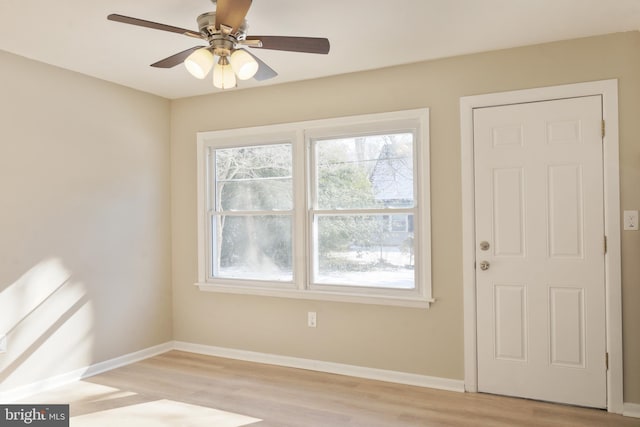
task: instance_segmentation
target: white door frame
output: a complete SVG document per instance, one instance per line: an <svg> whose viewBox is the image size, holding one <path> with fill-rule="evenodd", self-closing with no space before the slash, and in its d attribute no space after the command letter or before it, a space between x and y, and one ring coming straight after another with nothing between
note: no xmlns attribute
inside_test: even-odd
<svg viewBox="0 0 640 427"><path fill-rule="evenodd" d="M474 168L473 133L473 109L477 108L594 95L602 95L603 103L603 117L606 123L606 131L603 148L605 231L608 246L605 258L606 324L606 343L609 356L609 368L607 372L607 408L609 412L623 414L622 307L621 278L620 218L618 97L618 80L607 80L464 97L460 98L461 129L462 218L463 222L463 267L465 391L478 392L477 373L475 243Z"/></svg>

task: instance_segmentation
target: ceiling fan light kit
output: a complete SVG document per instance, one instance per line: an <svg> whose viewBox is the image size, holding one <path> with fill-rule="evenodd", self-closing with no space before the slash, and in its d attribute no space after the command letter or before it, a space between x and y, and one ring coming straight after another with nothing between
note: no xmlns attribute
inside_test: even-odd
<svg viewBox="0 0 640 427"><path fill-rule="evenodd" d="M185 59L184 64L190 74L199 79L204 79L212 68L214 63L214 55L206 48L202 48L193 52Z"/></svg>
<svg viewBox="0 0 640 427"><path fill-rule="evenodd" d="M232 88L236 86L236 77L233 69L226 56L222 56L214 67L213 76L213 85L220 89L227 89Z"/></svg>
<svg viewBox="0 0 640 427"><path fill-rule="evenodd" d="M259 66L256 60L243 49L239 49L234 51L231 55L229 60L237 76L241 80L247 80L252 78L257 73Z"/></svg>
<svg viewBox="0 0 640 427"><path fill-rule="evenodd" d="M190 74L199 79L204 79L213 67L213 83L216 88L225 89L236 87L237 79L242 80L254 79L261 81L276 77L277 73L257 57L243 47L320 54L328 54L330 46L327 38L274 36L255 36L247 37L247 23L245 19L253 0L211 0L216 7L216 11L202 14L197 18L199 32L112 13L107 18L112 21L181 34L206 41L209 46L196 46L168 57L151 65L156 68L171 68L183 62Z"/></svg>

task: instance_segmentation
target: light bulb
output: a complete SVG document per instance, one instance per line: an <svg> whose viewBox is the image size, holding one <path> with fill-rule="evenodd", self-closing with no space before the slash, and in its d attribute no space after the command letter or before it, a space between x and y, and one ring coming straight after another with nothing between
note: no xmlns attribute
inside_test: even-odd
<svg viewBox="0 0 640 427"><path fill-rule="evenodd" d="M256 73L258 71L259 65L255 59L247 52L243 48L238 50L234 51L229 60L231 65L237 76L241 80L247 80L253 77Z"/></svg>
<svg viewBox="0 0 640 427"><path fill-rule="evenodd" d="M214 58L212 53L207 48L203 48L197 50L192 53L186 58L184 62L185 66L190 73L195 77L199 79L204 79L211 69L214 62Z"/></svg>
<svg viewBox="0 0 640 427"><path fill-rule="evenodd" d="M218 62L215 66L213 72L213 83L215 87L222 89L227 89L232 88L236 86L236 77L232 67L229 62L226 56L222 56Z"/></svg>

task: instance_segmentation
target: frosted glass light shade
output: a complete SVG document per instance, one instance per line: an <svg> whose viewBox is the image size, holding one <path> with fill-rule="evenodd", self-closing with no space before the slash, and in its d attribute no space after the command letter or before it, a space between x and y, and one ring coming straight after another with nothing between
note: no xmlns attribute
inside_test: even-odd
<svg viewBox="0 0 640 427"><path fill-rule="evenodd" d="M247 80L253 77L256 73L258 71L259 65L255 59L248 53L242 49L234 51L229 60L231 65L237 76L241 80Z"/></svg>
<svg viewBox="0 0 640 427"><path fill-rule="evenodd" d="M199 79L204 79L211 69L214 62L214 58L212 53L206 48L202 48L197 50L192 53L185 59L184 63L186 67L190 74Z"/></svg>
<svg viewBox="0 0 640 427"><path fill-rule="evenodd" d="M236 86L236 77L233 69L226 57L221 57L219 61L215 66L213 70L213 83L215 87L222 89L227 89L232 88Z"/></svg>

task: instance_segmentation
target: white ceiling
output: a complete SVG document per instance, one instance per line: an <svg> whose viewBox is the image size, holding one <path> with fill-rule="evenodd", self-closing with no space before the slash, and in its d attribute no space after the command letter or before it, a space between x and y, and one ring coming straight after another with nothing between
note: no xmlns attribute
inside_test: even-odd
<svg viewBox="0 0 640 427"><path fill-rule="evenodd" d="M327 37L331 43L330 55L320 55L262 50L251 50L280 74L277 78L259 83L254 80L239 82L239 89L346 73L463 54L586 36L640 29L640 0L282 0L255 0L247 16L249 35L277 35ZM0 49L46 63L172 99L219 92L208 79L203 81L192 78L182 65L169 70L150 68L149 64L198 44L197 40L181 35L108 21L106 15L116 13L198 31L195 17L214 8L209 0L0 0Z"/></svg>

